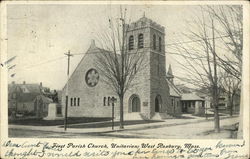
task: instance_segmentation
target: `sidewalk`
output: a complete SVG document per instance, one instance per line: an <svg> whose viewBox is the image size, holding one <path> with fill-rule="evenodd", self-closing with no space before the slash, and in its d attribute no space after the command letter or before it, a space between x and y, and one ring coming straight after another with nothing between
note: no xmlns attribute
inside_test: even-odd
<svg viewBox="0 0 250 159"><path fill-rule="evenodd" d="M70 133L82 134L99 133L107 133L123 131L139 130L148 129L152 129L164 127L168 127L180 125L184 125L193 123L197 123L211 121L213 120L213 117L206 119L203 117L193 117L192 115L193 119L167 119L163 122L147 123L143 124L127 125L123 126L126 128L121 130L118 126L114 127L115 130L112 130L111 127L93 128L67 128L67 131L64 131L64 127L60 127L63 125L51 126L36 126L16 125L9 125L9 128L14 129L31 130L35 130L51 132ZM71 125L75 125L94 124L107 123L107 121L106 122L85 123L81 124L69 124ZM239 116L236 116L231 117L229 116L221 116L220 118L221 120L229 118L235 118ZM186 114L185 114L187 118L190 115ZM112 122L110 121L108 121L108 122Z"/></svg>

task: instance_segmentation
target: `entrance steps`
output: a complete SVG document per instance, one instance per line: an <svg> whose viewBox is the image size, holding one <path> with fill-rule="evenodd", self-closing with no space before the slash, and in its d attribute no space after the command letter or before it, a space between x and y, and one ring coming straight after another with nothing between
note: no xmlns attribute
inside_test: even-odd
<svg viewBox="0 0 250 159"><path fill-rule="evenodd" d="M171 119L175 118L175 117L169 114L165 113L155 113L155 114L152 119L155 120L169 119Z"/></svg>
<svg viewBox="0 0 250 159"><path fill-rule="evenodd" d="M143 120L143 119L140 114L141 113L134 112L136 113L130 113L124 114L124 121L133 120ZM119 120L120 118L120 116L116 116L115 119L115 120Z"/></svg>
<svg viewBox="0 0 250 159"><path fill-rule="evenodd" d="M142 118L140 114L141 113L136 113L138 112L134 113L130 113L124 114L124 119L127 120L142 120Z"/></svg>

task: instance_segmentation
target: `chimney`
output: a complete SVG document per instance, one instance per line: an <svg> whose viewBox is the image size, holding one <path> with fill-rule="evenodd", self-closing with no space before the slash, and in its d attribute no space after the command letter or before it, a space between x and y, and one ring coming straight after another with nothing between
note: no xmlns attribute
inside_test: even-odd
<svg viewBox="0 0 250 159"><path fill-rule="evenodd" d="M42 87L42 82L40 82L40 87Z"/></svg>
<svg viewBox="0 0 250 159"><path fill-rule="evenodd" d="M23 85L27 84L25 83L27 82L23 81Z"/></svg>

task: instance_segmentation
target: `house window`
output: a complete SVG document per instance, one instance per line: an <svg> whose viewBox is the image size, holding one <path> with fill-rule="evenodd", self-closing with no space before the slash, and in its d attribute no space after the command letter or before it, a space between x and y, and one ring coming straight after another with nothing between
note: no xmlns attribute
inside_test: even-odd
<svg viewBox="0 0 250 159"><path fill-rule="evenodd" d="M16 93L13 93L12 98L15 99L16 97Z"/></svg>
<svg viewBox="0 0 250 159"><path fill-rule="evenodd" d="M74 98L74 106L76 106L76 98Z"/></svg>
<svg viewBox="0 0 250 159"><path fill-rule="evenodd" d="M73 105L73 99L72 97L70 101L71 105L72 107Z"/></svg>
<svg viewBox="0 0 250 159"><path fill-rule="evenodd" d="M61 107L57 106L57 114L62 114L62 112Z"/></svg>
<svg viewBox="0 0 250 159"><path fill-rule="evenodd" d="M129 50L133 50L134 48L134 37L131 35L129 38Z"/></svg>
<svg viewBox="0 0 250 159"><path fill-rule="evenodd" d="M159 37L159 49L160 53L161 51L162 43L161 45L162 41L161 43L161 37Z"/></svg>
<svg viewBox="0 0 250 159"><path fill-rule="evenodd" d="M156 50L156 35L154 33L153 38L153 49Z"/></svg>
<svg viewBox="0 0 250 159"><path fill-rule="evenodd" d="M80 106L80 98L78 98L77 102L77 106Z"/></svg>
<svg viewBox="0 0 250 159"><path fill-rule="evenodd" d="M194 109L195 105L195 101L192 102L192 106Z"/></svg>
<svg viewBox="0 0 250 159"><path fill-rule="evenodd" d="M174 99L172 99L172 106L174 106Z"/></svg>
<svg viewBox="0 0 250 159"><path fill-rule="evenodd" d="M144 41L143 34L139 34L138 39L138 48L143 48L144 47L143 44L144 46Z"/></svg>

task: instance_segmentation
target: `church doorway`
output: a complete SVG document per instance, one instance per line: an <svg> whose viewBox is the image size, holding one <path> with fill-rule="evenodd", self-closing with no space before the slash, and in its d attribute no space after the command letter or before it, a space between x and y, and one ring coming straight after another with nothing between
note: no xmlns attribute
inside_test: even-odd
<svg viewBox="0 0 250 159"><path fill-rule="evenodd" d="M136 95L132 95L130 98L130 112L140 112L140 100L138 96Z"/></svg>
<svg viewBox="0 0 250 159"><path fill-rule="evenodd" d="M155 99L155 112L160 112L162 102L161 97L160 95L157 95Z"/></svg>

